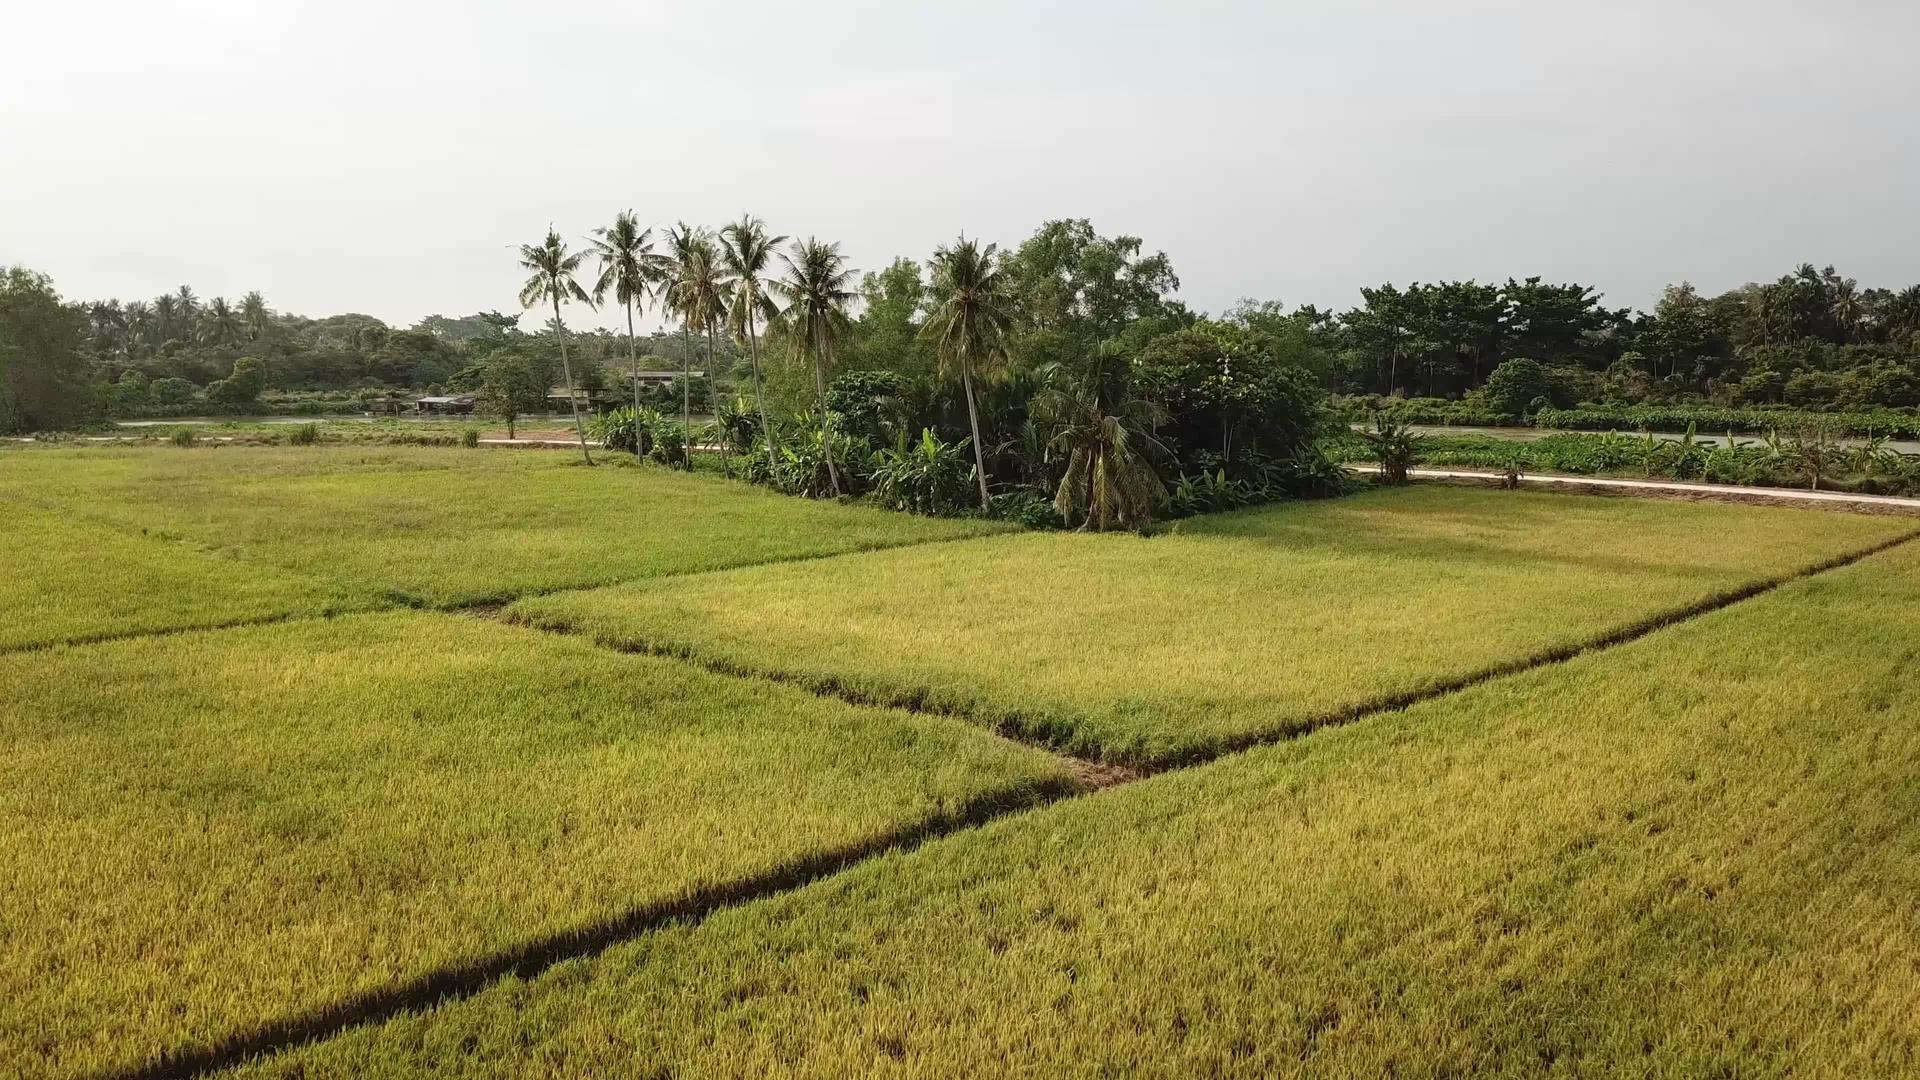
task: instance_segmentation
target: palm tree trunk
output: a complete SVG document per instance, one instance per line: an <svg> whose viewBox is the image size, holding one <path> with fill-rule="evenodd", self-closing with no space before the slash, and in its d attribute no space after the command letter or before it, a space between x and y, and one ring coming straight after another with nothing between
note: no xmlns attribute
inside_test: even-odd
<svg viewBox="0 0 1920 1080"><path fill-rule="evenodd" d="M707 333L708 370L709 386L713 385L712 373L716 368L716 351L717 329L716 320L709 319ZM720 427L720 417L716 406L715 416L724 475L731 479L730 459L727 444L730 433Z"/></svg>
<svg viewBox="0 0 1920 1080"><path fill-rule="evenodd" d="M589 466L593 464L584 434L584 426L580 413L572 379L565 331L561 320L558 293L556 288L553 297L555 331L559 338L564 377L570 405L572 409L577 435L585 464Z"/></svg>
<svg viewBox="0 0 1920 1080"><path fill-rule="evenodd" d="M963 385L967 401L976 467L976 476L983 511L991 511L991 504L985 474L984 456L971 375L971 365L969 360L963 358L962 363Z"/></svg>
<svg viewBox="0 0 1920 1080"><path fill-rule="evenodd" d="M692 471L692 441L690 399L691 362L690 319L683 319L683 422L684 464L687 471Z"/></svg>
<svg viewBox="0 0 1920 1080"><path fill-rule="evenodd" d="M833 456L831 443L830 412L828 408L824 361L817 332L814 341L814 368L818 401L821 412L822 453L828 468L831 491L836 497L841 494L838 472Z"/></svg>
<svg viewBox="0 0 1920 1080"><path fill-rule="evenodd" d="M747 320L750 345L750 354L754 380L755 392L763 439L766 444L770 469L777 467L776 446L770 425L764 399L764 393L757 342L757 334L754 317L750 313Z"/></svg>
<svg viewBox="0 0 1920 1080"><path fill-rule="evenodd" d="M636 346L633 319L633 305L630 297L626 304L628 328L630 372L633 396L633 421L636 457L640 456L643 443L641 435L641 407Z"/></svg>

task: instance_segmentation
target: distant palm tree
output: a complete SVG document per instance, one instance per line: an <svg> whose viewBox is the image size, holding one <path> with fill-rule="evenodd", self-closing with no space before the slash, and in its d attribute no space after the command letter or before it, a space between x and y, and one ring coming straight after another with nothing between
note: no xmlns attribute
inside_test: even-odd
<svg viewBox="0 0 1920 1080"><path fill-rule="evenodd" d="M162 344L177 337L175 331L178 318L178 302L172 294L162 294L153 301L152 310L156 325L157 345Z"/></svg>
<svg viewBox="0 0 1920 1080"><path fill-rule="evenodd" d="M567 347L567 337L561 314L562 303L576 301L592 306L593 301L575 278L585 253L570 254L558 234L551 226L542 244L520 246L521 267L533 272L518 295L523 308L530 308L544 300L550 301L553 312L553 324L559 343L567 394L572 411L583 459L590 467L593 463L587 444L571 371Z"/></svg>
<svg viewBox="0 0 1920 1080"><path fill-rule="evenodd" d="M951 247L938 248L932 260L935 306L922 332L934 342L944 376L958 365L968 407L979 494L983 511L991 509L974 386L975 373L986 373L1005 360L1005 338L1013 318L1003 293L1001 273L995 261L996 245L988 244L983 248L963 236Z"/></svg>
<svg viewBox="0 0 1920 1080"><path fill-rule="evenodd" d="M812 361L820 413L822 450L828 469L830 487L835 496L842 492L832 450L831 413L827 403L827 377L841 342L851 328L847 308L855 294L851 284L853 271L847 267L838 245L811 239L795 243L781 258L787 269L785 276L769 285L785 302L778 317L799 355Z"/></svg>
<svg viewBox="0 0 1920 1080"><path fill-rule="evenodd" d="M681 382L683 405L683 434L688 442L689 451L686 456L686 469L693 469L691 449L692 438L690 398L691 386L692 328L703 315L697 298L701 290L697 280L702 275L698 264L705 258L699 249L706 241L705 230L680 222L667 231L668 252L665 257L661 294L663 306L681 319L683 372Z"/></svg>
<svg viewBox="0 0 1920 1080"><path fill-rule="evenodd" d="M777 462L777 444L768 418L758 348L757 325L762 319L770 321L778 314L778 308L765 287L764 277L772 256L779 244L786 240L786 236L769 236L761 219L744 214L740 220L725 227L721 234L723 258L732 282L732 298L728 315L736 339L744 334L749 351L762 437L765 443L770 467Z"/></svg>
<svg viewBox="0 0 1920 1080"><path fill-rule="evenodd" d="M1913 285L1902 290L1893 297L1888 306L1887 321L1890 329L1897 335L1911 336L1920 333L1920 285ZM1907 343L1901 339L1900 344Z"/></svg>
<svg viewBox="0 0 1920 1080"><path fill-rule="evenodd" d="M610 290L626 311L628 355L634 400L635 448L646 445L640 430L643 423L634 321L636 310L642 308L655 283L661 276L660 257L654 254L650 229L640 227L632 210L619 213L611 226L597 229L590 243L600 262L600 274L595 286L595 301L603 301Z"/></svg>
<svg viewBox="0 0 1920 1080"><path fill-rule="evenodd" d="M707 347L706 375L710 396L716 391L717 356L716 352L719 329L730 307L731 279L725 270L724 259L709 233L700 237L692 249L693 258L682 281L690 306L690 314L705 332ZM731 473L727 439L721 438L719 442L723 471L730 477Z"/></svg>
<svg viewBox="0 0 1920 1080"><path fill-rule="evenodd" d="M135 300L127 303L125 310L128 329L130 352L136 349L149 349L158 343L154 340L156 335L155 318L152 306L146 301Z"/></svg>
<svg viewBox="0 0 1920 1080"><path fill-rule="evenodd" d="M252 340L259 340L266 336L270 328L270 318L271 314L261 293L255 290L247 292L242 298L240 310L242 320L246 327L248 335Z"/></svg>
<svg viewBox="0 0 1920 1080"><path fill-rule="evenodd" d="M181 323L180 332L177 336L182 341L192 340L197 332L197 321L199 312L197 299L191 287L184 284L179 286L174 295L178 306L178 317Z"/></svg>
<svg viewBox="0 0 1920 1080"><path fill-rule="evenodd" d="M242 335L243 327L239 316L224 297L215 297L209 304L206 315L199 329L199 335L203 343L221 345L237 344Z"/></svg>
<svg viewBox="0 0 1920 1080"><path fill-rule="evenodd" d="M1843 279L1832 285L1831 313L1846 339L1851 341L1856 337L1863 313L1863 302L1854 279Z"/></svg>

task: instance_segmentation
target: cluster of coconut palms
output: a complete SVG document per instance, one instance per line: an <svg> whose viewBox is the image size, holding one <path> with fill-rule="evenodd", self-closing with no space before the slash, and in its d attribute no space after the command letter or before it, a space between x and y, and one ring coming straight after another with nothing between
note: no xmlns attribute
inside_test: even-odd
<svg viewBox="0 0 1920 1080"><path fill-rule="evenodd" d="M259 291L250 292L236 305L219 296L203 303L190 286L182 285L175 292L164 293L150 301L101 301L87 305L89 344L96 353L130 359L150 355L169 342L237 346L265 335L269 329L271 313Z"/></svg>
<svg viewBox="0 0 1920 1080"><path fill-rule="evenodd" d="M748 214L716 231L680 223L655 234L629 210L618 214L611 225L594 230L585 248L574 252L552 227L540 244L520 247L520 264L531 273L519 296L524 308L550 303L583 459L592 464L573 381L561 308L571 302L597 307L610 299L626 312L629 363L634 373L636 425L639 414L638 354L634 323L648 306L679 323L683 335L682 422L691 431L691 336L705 334L712 371L714 339L724 328L750 358L761 438L771 466L780 450L766 410L761 351L762 329L776 327L797 360L810 366L816 391L822 446L832 492L839 495L843 488L832 450L831 412L827 402L828 375L850 330L855 277L838 244L771 234L761 220ZM1011 313L1003 288L997 248L962 237L933 255L933 313L926 326L945 374L959 373L966 396L982 508L990 504L975 394L976 373L1004 360ZM582 266L591 256L599 265L591 290L581 284Z"/></svg>

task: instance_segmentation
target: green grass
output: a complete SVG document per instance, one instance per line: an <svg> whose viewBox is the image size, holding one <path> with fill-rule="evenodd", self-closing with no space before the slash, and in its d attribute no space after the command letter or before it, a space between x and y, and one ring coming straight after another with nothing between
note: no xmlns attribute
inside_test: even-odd
<svg viewBox="0 0 1920 1080"><path fill-rule="evenodd" d="M274 568L249 565L188 545L124 533L57 514L27 509L15 504L0 515L0 647L0 652L56 643L91 640L128 634L230 625L293 616L312 616L378 606L375 596Z"/></svg>
<svg viewBox="0 0 1920 1080"><path fill-rule="evenodd" d="M706 476L689 476L654 467L582 467L569 455L541 452L320 446L176 449L172 447L22 451L0 458L0 497L11 496L68 515L204 544L253 562L329 577L431 606L500 601L526 593L1001 532L1008 527L989 522L916 518L861 506L800 500Z"/></svg>
<svg viewBox="0 0 1920 1080"><path fill-rule="evenodd" d="M476 996L256 1063L244 1077L737 1077L1590 1075L1697 1076L1914 1076L1920 1064L1920 743L1920 548L1910 545L1624 645L1355 724L1005 820L686 927L675 927Z"/></svg>
<svg viewBox="0 0 1920 1080"><path fill-rule="evenodd" d="M1129 763L1167 763L1302 729L1365 705L1555 650L1914 530L1913 521L1806 511L1439 488L1416 488L1193 520L1162 537L1025 534L526 599L508 610L514 618L585 633L604 642L698 657L721 667L773 673L862 700L910 703L963 713L1081 753Z"/></svg>
<svg viewBox="0 0 1920 1080"><path fill-rule="evenodd" d="M880 838L1070 789L1071 780L1058 761L952 720L864 709L468 617L402 612L131 640L0 656L0 1076L68 1077L129 1067L492 954Z"/></svg>

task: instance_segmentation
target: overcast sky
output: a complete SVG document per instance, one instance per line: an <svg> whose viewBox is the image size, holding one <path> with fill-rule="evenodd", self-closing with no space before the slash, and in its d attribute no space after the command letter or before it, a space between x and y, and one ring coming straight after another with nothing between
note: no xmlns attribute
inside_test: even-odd
<svg viewBox="0 0 1920 1080"><path fill-rule="evenodd" d="M861 269L928 252L960 231L1014 245L1049 217L1089 217L1101 233L1132 233L1171 255L1190 305L1217 311L1242 296L1351 307L1364 283L1537 275L1596 284L1614 305L1648 306L1664 283L1687 277L1709 292L1829 261L1869 286L1920 282L1920 4L1910 0L1550 3L1027 0L762 2L351 0L64 0L9 6L0 58L0 259L48 271L69 298L146 297L187 281L204 297L260 289L276 309L316 315L359 310L404 326L427 314L516 308L515 244L539 239L549 221L574 240L629 206L646 221L720 224L750 209L780 232L837 239Z"/></svg>

